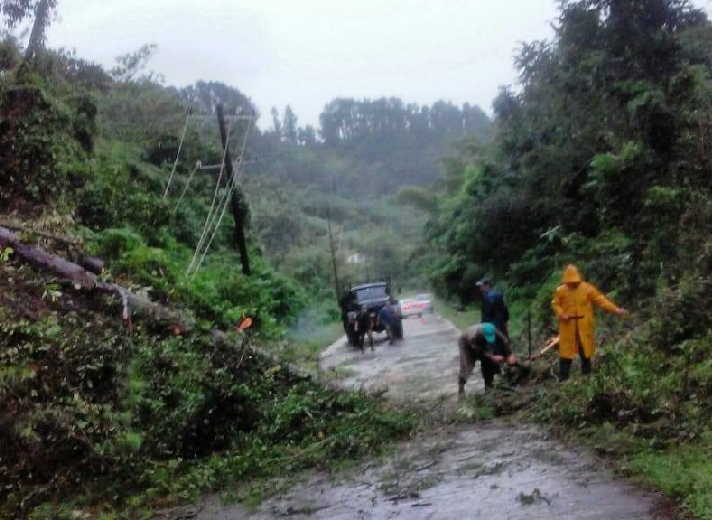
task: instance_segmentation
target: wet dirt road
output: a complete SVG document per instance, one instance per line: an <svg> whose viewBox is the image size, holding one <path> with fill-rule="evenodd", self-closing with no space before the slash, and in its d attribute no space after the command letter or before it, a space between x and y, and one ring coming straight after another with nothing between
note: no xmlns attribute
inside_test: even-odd
<svg viewBox="0 0 712 520"><path fill-rule="evenodd" d="M374 349L366 348L364 353L348 346L344 337L324 351L321 356L321 370L327 373L335 371L341 385L346 388L380 391L388 390L384 395L390 399L426 402L449 396L455 396L458 366L457 340L460 332L451 324L435 315L428 314L421 318L415 317L403 320L404 340L389 346L385 334L374 335ZM473 378L467 390L475 391L482 388L481 378Z"/></svg>
<svg viewBox="0 0 712 520"><path fill-rule="evenodd" d="M561 445L536 427L511 424L498 420L482 424L452 427L401 444L392 456L365 462L355 469L337 474L311 473L281 496L266 500L253 512L239 505L225 507L216 502L204 505L197 518L205 520L298 518L325 519L512 519L627 520L667 518L656 495L639 489L615 477L601 461L581 450ZM322 354L322 369L342 376L342 384L347 387L377 390L392 400L415 399L433 402L433 406L451 406L455 399L457 362L456 340L459 333L452 325L436 316L404 320L405 339L400 345L390 346L384 342L363 354L352 349L342 339ZM467 387L468 392L481 392L481 378L476 371Z"/></svg>

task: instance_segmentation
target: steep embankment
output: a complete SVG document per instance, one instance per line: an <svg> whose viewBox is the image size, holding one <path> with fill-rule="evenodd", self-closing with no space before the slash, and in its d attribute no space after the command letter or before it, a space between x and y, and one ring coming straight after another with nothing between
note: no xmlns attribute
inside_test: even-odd
<svg viewBox="0 0 712 520"><path fill-rule="evenodd" d="M371 452L387 440L409 430L410 417L389 412L363 396L330 391L259 354L250 344L258 338L248 332L217 336L210 326L200 325L186 332L154 316L122 320L125 310L119 297L65 283L53 273L34 269L8 247L3 247L0 268L0 358L3 368L0 372L0 449L3 514L13 517L54 510L56 506L42 505L62 499L68 508L91 505L105 510L141 507L167 499L185 499L226 482L269 475L318 463Z"/></svg>

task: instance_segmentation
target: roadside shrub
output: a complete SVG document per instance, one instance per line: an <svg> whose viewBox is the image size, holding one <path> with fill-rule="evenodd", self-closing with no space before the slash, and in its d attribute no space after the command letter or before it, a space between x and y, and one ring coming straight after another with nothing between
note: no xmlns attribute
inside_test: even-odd
<svg viewBox="0 0 712 520"><path fill-rule="evenodd" d="M87 100L79 107L73 108L52 98L40 87L33 85L11 85L0 82L0 183L4 186L0 195L0 210L18 209L9 206L11 202L18 204L17 198L34 203L45 204L62 202L69 188L84 184L86 171L79 160L87 158L80 142L86 140L86 131L91 127L95 113L91 101Z"/></svg>
<svg viewBox="0 0 712 520"><path fill-rule="evenodd" d="M271 476L313 465L322 465L378 451L388 440L406 435L415 425L414 415L392 411L366 395L328 390L247 347L256 337L234 332L218 343L204 327L182 337L168 337L149 331L138 323L130 336L121 321L117 303L41 285L30 270L17 270L12 261L0 264L0 288L5 305L0 306L0 500L0 517L25 517L59 512L52 504L76 498L78 510L98 502L125 511L138 508L167 493L174 499L185 499L241 479Z"/></svg>

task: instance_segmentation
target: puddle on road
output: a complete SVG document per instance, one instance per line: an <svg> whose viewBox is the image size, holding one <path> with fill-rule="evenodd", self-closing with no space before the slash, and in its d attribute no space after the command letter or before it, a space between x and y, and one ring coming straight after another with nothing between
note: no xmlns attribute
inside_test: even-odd
<svg viewBox="0 0 712 520"><path fill-rule="evenodd" d="M226 507L209 503L196 518L203 520L302 518L331 520L362 519L503 519L632 520L656 518L657 497L616 478L589 454L560 444L535 427L510 425L501 420L488 423L439 431L400 445L395 453L382 461L370 461L353 471L336 474L316 473L292 488L283 496L266 500L255 512L238 505ZM348 375L341 380L346 387L376 388L387 384L390 399L426 399L445 407L453 401L456 388L457 360L456 340L459 333L448 323L434 316L423 320L405 322L406 340L398 346L380 345L364 355L339 343L326 351L322 366L326 370L348 367ZM479 374L475 373L467 387L469 393L481 390Z"/></svg>

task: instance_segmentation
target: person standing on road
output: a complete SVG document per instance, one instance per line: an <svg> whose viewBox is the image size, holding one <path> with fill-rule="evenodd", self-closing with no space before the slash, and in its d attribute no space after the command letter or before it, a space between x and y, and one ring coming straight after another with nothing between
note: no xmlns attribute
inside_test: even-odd
<svg viewBox="0 0 712 520"><path fill-rule="evenodd" d="M595 352L595 326L594 305L619 316L627 314L626 310L619 307L604 296L596 287L584 281L578 269L570 263L564 271L561 285L556 289L551 305L559 321L559 378L562 382L568 378L573 358L578 354L581 360L581 369L583 374L589 374L591 370L591 359Z"/></svg>
<svg viewBox="0 0 712 520"><path fill-rule="evenodd" d="M517 358L513 355L508 338L491 323L482 323L470 327L463 332L458 341L460 369L458 380L458 395L464 394L464 387L478 359L481 365L481 370L485 385L485 392L492 388L495 374L501 373L500 364L504 361L511 365L517 364ZM499 343L503 346L500 350Z"/></svg>
<svg viewBox="0 0 712 520"><path fill-rule="evenodd" d="M502 293L493 289L491 279L485 277L476 283L482 295L481 322L491 323L509 340L508 322L509 320L509 312ZM500 350L504 348L500 339L497 339L497 345Z"/></svg>
<svg viewBox="0 0 712 520"><path fill-rule="evenodd" d="M396 341L400 340L403 336L402 325L395 301L392 297L378 312L378 319L386 330L388 335L389 341L391 345Z"/></svg>
<svg viewBox="0 0 712 520"><path fill-rule="evenodd" d="M475 284L481 292L482 298L481 322L492 323L505 337L509 338L508 326L509 316L509 312L502 293L493 289L491 280L488 278L483 278Z"/></svg>

